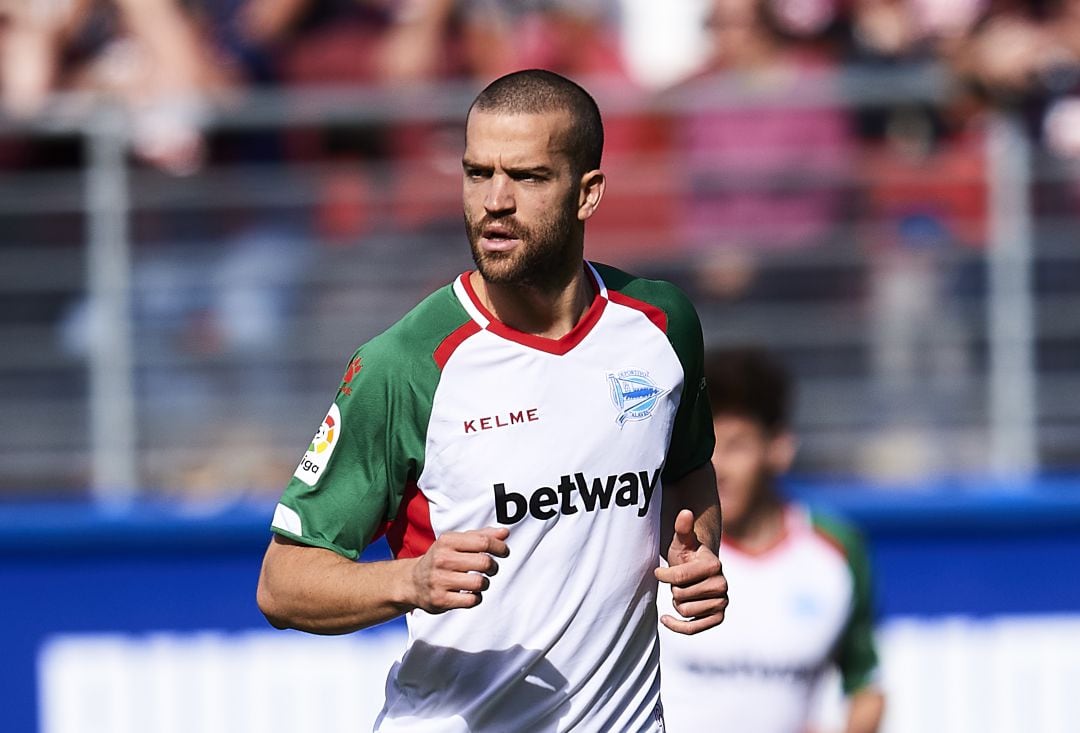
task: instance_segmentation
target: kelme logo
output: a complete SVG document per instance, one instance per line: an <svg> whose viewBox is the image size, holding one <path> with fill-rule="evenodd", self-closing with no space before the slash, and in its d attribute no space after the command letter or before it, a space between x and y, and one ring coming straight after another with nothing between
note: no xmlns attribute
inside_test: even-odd
<svg viewBox="0 0 1080 733"><path fill-rule="evenodd" d="M316 432L303 458L295 471L294 476L310 486L314 486L327 465L335 447L340 440L341 426L341 419L338 405L334 403Z"/></svg>
<svg viewBox="0 0 1080 733"><path fill-rule="evenodd" d="M627 369L614 374L608 374L611 399L618 410L617 422L621 425L628 421L638 421L650 417L659 403L660 398L670 391L659 387L646 371L635 369Z"/></svg>

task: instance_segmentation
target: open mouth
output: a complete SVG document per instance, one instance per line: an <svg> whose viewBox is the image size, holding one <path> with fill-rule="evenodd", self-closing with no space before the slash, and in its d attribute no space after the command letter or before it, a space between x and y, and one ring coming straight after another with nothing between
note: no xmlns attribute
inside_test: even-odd
<svg viewBox="0 0 1080 733"><path fill-rule="evenodd" d="M516 246L520 241L519 237L511 230L503 227L490 226L484 228L481 233L482 237L481 242L485 250L492 251L506 251Z"/></svg>

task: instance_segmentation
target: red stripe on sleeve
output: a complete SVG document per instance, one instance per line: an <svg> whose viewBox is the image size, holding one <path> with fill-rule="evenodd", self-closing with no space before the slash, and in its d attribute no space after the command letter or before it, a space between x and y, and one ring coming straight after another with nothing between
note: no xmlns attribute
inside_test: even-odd
<svg viewBox="0 0 1080 733"><path fill-rule="evenodd" d="M659 308L646 302L631 297L616 291L608 291L608 298L611 302L631 308L641 312L663 332L666 334L667 330L667 316L665 312Z"/></svg>
<svg viewBox="0 0 1080 733"><path fill-rule="evenodd" d="M415 483L410 483L406 488L396 517L386 530L387 542L396 559L421 557L436 539L431 524L428 500Z"/></svg>
<svg viewBox="0 0 1080 733"><path fill-rule="evenodd" d="M827 545L840 554L842 557L847 558L848 552L842 541L824 528L815 525L812 529L815 535Z"/></svg>
<svg viewBox="0 0 1080 733"><path fill-rule="evenodd" d="M481 330L479 324L472 320L469 320L450 333L438 346L433 353L433 357L439 369L442 370L452 354L463 342L473 335Z"/></svg>

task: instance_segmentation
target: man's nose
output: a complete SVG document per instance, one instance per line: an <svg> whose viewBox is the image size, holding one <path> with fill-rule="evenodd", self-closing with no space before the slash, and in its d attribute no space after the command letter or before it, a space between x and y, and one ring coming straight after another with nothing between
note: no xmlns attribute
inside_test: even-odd
<svg viewBox="0 0 1080 733"><path fill-rule="evenodd" d="M511 183L507 177L500 175L494 175L490 180L484 200L484 208L490 214L504 214L513 212L515 207Z"/></svg>

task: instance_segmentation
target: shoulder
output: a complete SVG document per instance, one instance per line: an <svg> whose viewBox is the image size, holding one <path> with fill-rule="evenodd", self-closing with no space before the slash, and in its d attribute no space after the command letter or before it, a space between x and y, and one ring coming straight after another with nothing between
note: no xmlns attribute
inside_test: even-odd
<svg viewBox="0 0 1080 733"><path fill-rule="evenodd" d="M860 530L845 519L836 515L811 508L807 510L812 528L818 535L838 549L845 557L849 565L861 567L866 564L866 551L864 538Z"/></svg>
<svg viewBox="0 0 1080 733"><path fill-rule="evenodd" d="M465 325L473 322L453 292L452 285L447 285L431 294L393 325L361 346L354 352L339 388L338 398L346 404L352 401L354 390L365 393L369 399L375 399L375 395L394 393L428 393L438 381L442 365L439 361L439 348Z"/></svg>
<svg viewBox="0 0 1080 733"><path fill-rule="evenodd" d="M393 325L360 347L358 353L366 358L377 357L395 373L435 365L435 354L444 341L462 327L472 322L469 316L453 291L453 285L449 284L433 292Z"/></svg>
<svg viewBox="0 0 1080 733"><path fill-rule="evenodd" d="M845 546L856 543L861 543L861 536L855 526L842 517L814 508L808 508L807 511L811 525L815 532L826 537L834 542Z"/></svg>
<svg viewBox="0 0 1080 733"><path fill-rule="evenodd" d="M695 309L687 294L675 285L665 280L651 279L636 276L614 267L598 263L591 263L596 269L609 293L609 299L613 302L638 307L642 310L655 309L663 313L666 321L666 330L674 330L679 332L688 328L700 330L699 320Z"/></svg>

